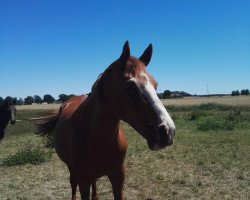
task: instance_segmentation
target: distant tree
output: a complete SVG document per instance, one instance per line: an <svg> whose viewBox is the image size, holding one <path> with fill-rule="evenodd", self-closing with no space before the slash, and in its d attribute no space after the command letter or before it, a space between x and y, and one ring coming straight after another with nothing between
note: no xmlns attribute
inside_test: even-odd
<svg viewBox="0 0 250 200"><path fill-rule="evenodd" d="M240 94L239 90L236 90L236 96L239 96Z"/></svg>
<svg viewBox="0 0 250 200"><path fill-rule="evenodd" d="M24 100L24 104L27 105L32 105L30 104L34 103L34 98L31 96L27 96Z"/></svg>
<svg viewBox="0 0 250 200"><path fill-rule="evenodd" d="M169 90L165 90L163 93L163 98L166 99L170 98L172 94L173 93Z"/></svg>
<svg viewBox="0 0 250 200"><path fill-rule="evenodd" d="M240 94L242 95L246 95L246 90L244 89L242 90L241 90Z"/></svg>
<svg viewBox="0 0 250 200"><path fill-rule="evenodd" d="M245 94L245 95L249 95L250 94L249 89L246 89Z"/></svg>
<svg viewBox="0 0 250 200"><path fill-rule="evenodd" d="M51 104L55 101L54 97L50 96L52 95L46 94L45 96L44 94L43 101L49 103L47 104Z"/></svg>
<svg viewBox="0 0 250 200"><path fill-rule="evenodd" d="M157 95L159 99L163 99L163 93L157 93Z"/></svg>
<svg viewBox="0 0 250 200"><path fill-rule="evenodd" d="M237 89L236 91L232 91L231 96L239 96L240 94L240 93Z"/></svg>
<svg viewBox="0 0 250 200"><path fill-rule="evenodd" d="M3 104L4 100L1 96L0 99L0 105Z"/></svg>
<svg viewBox="0 0 250 200"><path fill-rule="evenodd" d="M249 95L249 89L245 89L241 90L241 93L239 94L244 95Z"/></svg>
<svg viewBox="0 0 250 200"><path fill-rule="evenodd" d="M9 96L7 96L4 100L4 102L13 102L13 97Z"/></svg>
<svg viewBox="0 0 250 200"><path fill-rule="evenodd" d="M58 100L62 102L64 102L68 100L69 98L69 96L65 94L61 94L60 93L59 98Z"/></svg>
<svg viewBox="0 0 250 200"><path fill-rule="evenodd" d="M13 104L16 105L17 105L18 99L17 101L17 97L14 97L13 100Z"/></svg>
<svg viewBox="0 0 250 200"><path fill-rule="evenodd" d="M41 104L43 102L42 98L38 95L34 95L34 102L38 104Z"/></svg>
<svg viewBox="0 0 250 200"><path fill-rule="evenodd" d="M24 100L21 98L20 97L17 101L17 105L23 105L24 104Z"/></svg>
<svg viewBox="0 0 250 200"><path fill-rule="evenodd" d="M180 91L179 94L184 97L188 97L192 95L188 93L183 91Z"/></svg>

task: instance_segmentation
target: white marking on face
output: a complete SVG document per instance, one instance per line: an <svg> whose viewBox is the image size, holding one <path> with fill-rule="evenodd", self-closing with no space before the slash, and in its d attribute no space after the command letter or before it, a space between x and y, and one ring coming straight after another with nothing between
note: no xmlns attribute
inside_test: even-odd
<svg viewBox="0 0 250 200"><path fill-rule="evenodd" d="M142 92L152 106L155 111L156 112L158 117L159 117L158 120L159 125L164 125L169 128L169 129L174 131L175 129L175 125L173 121L168 113L162 103L158 97L155 89L149 80L148 76L144 73L142 73L142 76L146 78L146 84L141 88Z"/></svg>

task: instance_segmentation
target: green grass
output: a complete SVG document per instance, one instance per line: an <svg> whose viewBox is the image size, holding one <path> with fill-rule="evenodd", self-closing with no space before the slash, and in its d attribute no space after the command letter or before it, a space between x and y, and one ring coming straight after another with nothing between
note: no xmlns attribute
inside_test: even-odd
<svg viewBox="0 0 250 200"><path fill-rule="evenodd" d="M26 147L22 149L17 151L18 152L14 154L7 157L3 159L2 164L4 166L10 166L28 164L26 163L35 164L40 164L42 163L50 160L52 153L52 151L45 151L44 149L38 148L34 149L29 147Z"/></svg>
<svg viewBox="0 0 250 200"><path fill-rule="evenodd" d="M176 199L249 199L250 193L250 115L249 108L240 108L233 106L223 107L225 106L217 105L203 105L202 107L192 106L172 107L170 113L175 121L177 129L175 138L172 146L157 152L150 151L147 146L146 141L126 123L121 124L123 125L129 145L126 161L126 169L125 196L127 200L132 200L136 199L141 200L151 199L155 200ZM49 150L45 146L44 139L33 134L34 128L30 121L19 122L14 126L9 125L6 132L6 137L0 145L0 175L1 179L0 190L0 199L33 199L37 200L62 199L69 199L71 195L68 170L54 152L51 159L36 165L28 163L20 165L8 166L3 166L4 160L27 148ZM112 189L106 177L102 177L98 182L98 191L100 198L105 200L112 199ZM220 126L224 123L234 123L233 129L221 128L205 130L199 129L199 123L206 122L208 117L213 122L217 122ZM41 114L40 111L34 110L28 111L19 111L17 116L21 118L30 117L35 117Z"/></svg>

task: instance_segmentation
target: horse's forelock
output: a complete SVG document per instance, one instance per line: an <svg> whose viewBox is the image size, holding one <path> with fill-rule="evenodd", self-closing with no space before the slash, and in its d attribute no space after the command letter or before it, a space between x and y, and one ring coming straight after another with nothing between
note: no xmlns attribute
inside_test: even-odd
<svg viewBox="0 0 250 200"><path fill-rule="evenodd" d="M146 72L146 70L145 66L139 59L132 57L130 57L126 63L125 67L124 68L124 74L125 76L136 77L141 76L139 75L143 72Z"/></svg>

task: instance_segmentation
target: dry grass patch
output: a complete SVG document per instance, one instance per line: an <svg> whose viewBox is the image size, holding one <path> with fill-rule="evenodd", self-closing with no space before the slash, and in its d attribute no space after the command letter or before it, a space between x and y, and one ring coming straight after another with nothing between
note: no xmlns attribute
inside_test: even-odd
<svg viewBox="0 0 250 200"><path fill-rule="evenodd" d="M17 105L16 107L18 111L21 110L52 110L57 109L62 105L60 104L33 104L31 105Z"/></svg>

